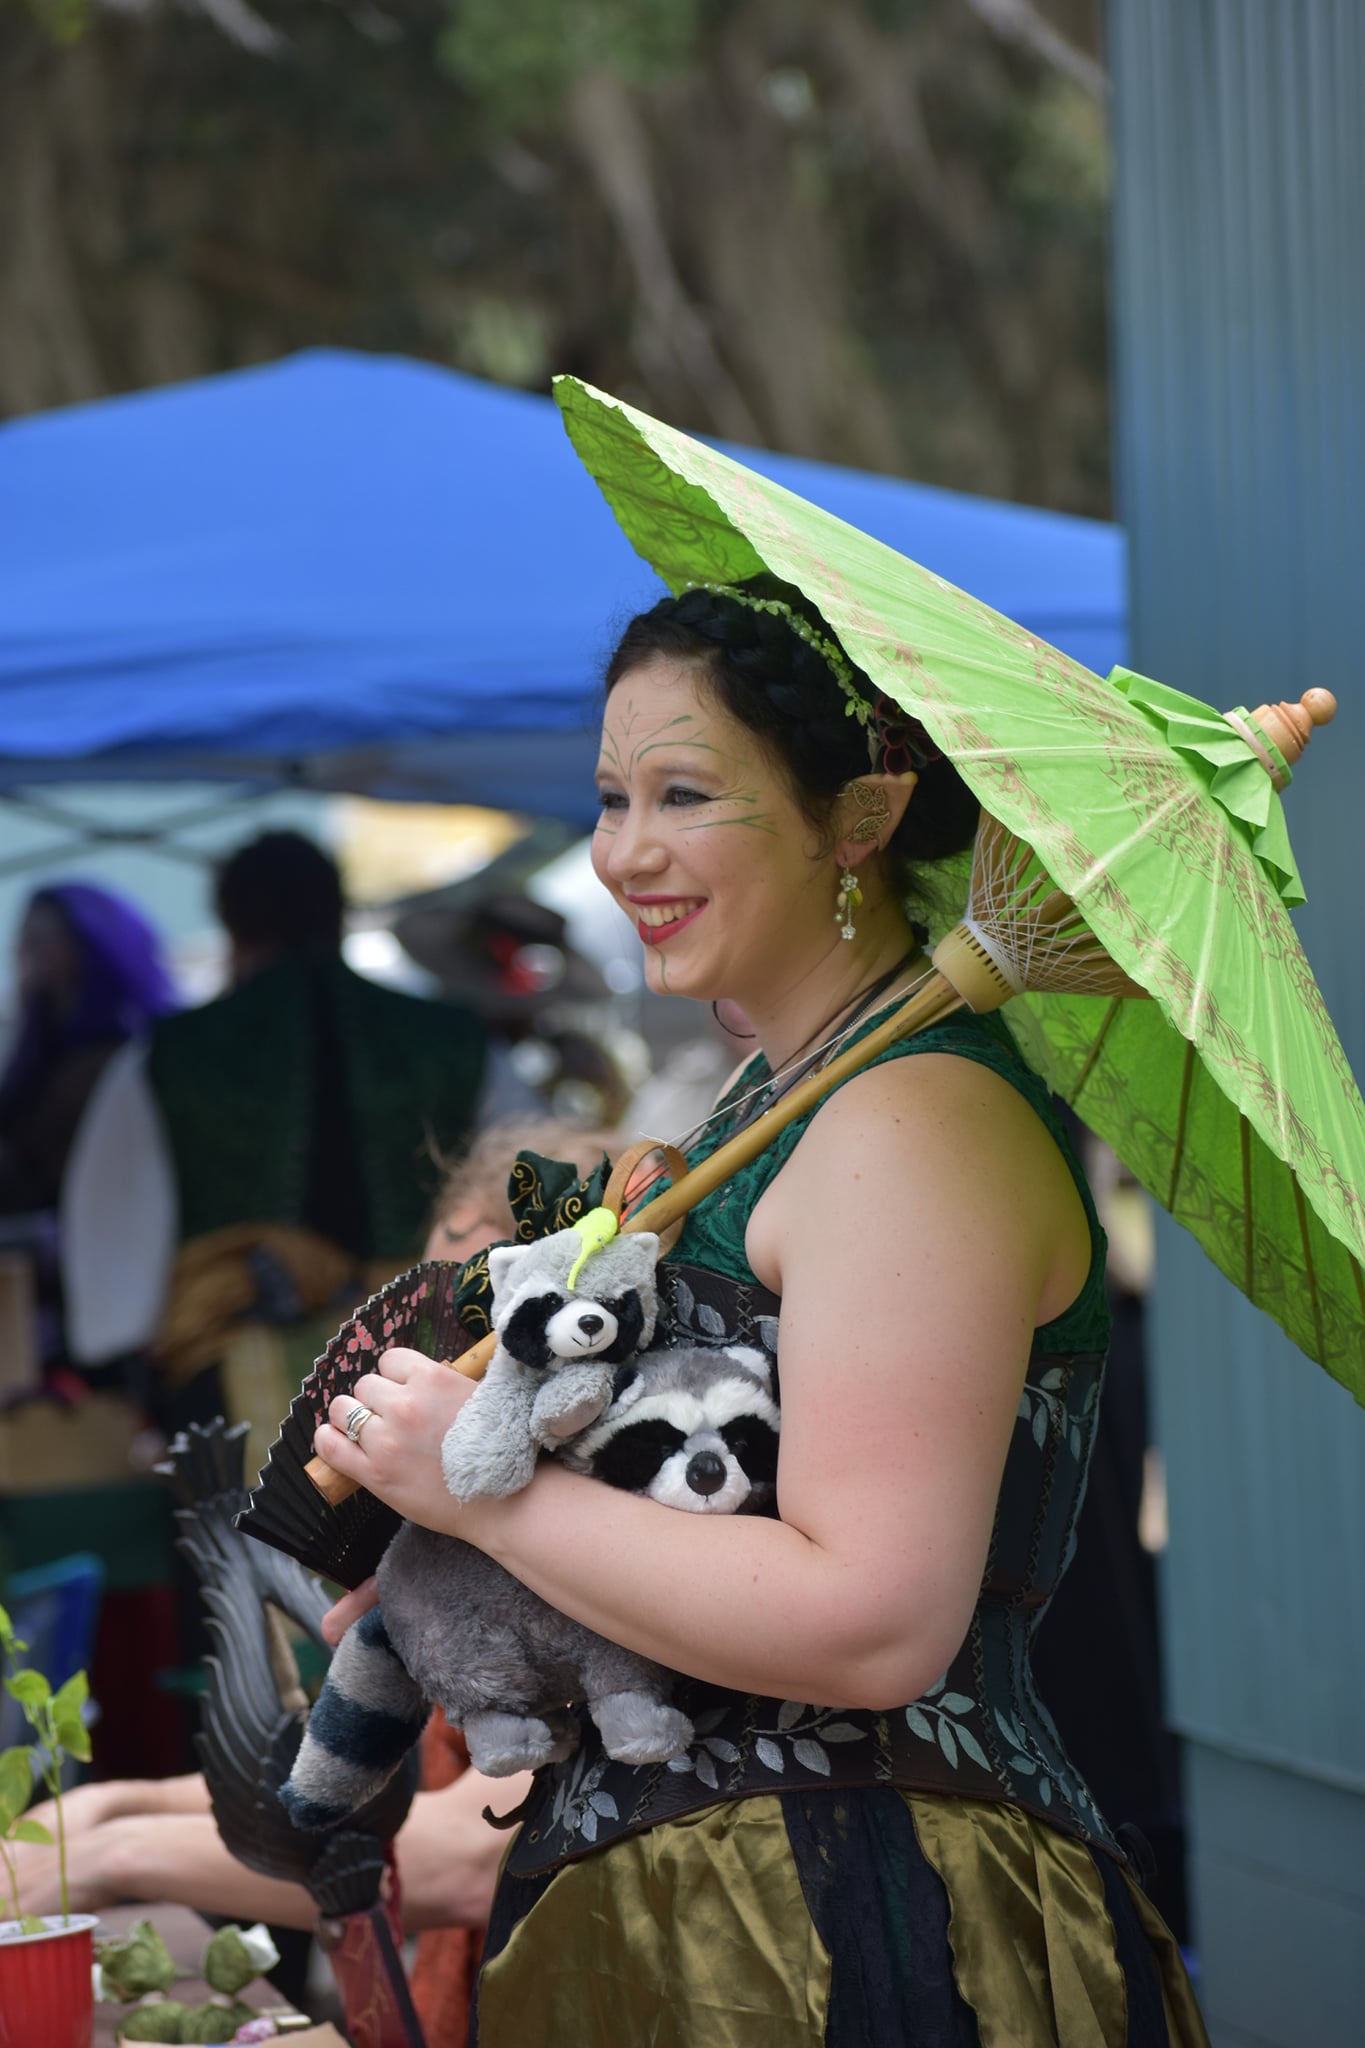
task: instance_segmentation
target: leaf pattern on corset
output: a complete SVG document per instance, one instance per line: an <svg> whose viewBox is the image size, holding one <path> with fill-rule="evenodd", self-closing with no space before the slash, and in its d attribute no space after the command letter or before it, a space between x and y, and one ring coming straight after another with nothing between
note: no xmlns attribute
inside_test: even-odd
<svg viewBox="0 0 1365 2048"><path fill-rule="evenodd" d="M1026 1379L1021 1395L1017 1415L1028 1427L1035 1445L1041 1452L1051 1435L1066 1446L1078 1465L1084 1460L1098 1402L1100 1384L1097 1379L1091 1385L1078 1406L1069 1406L1066 1391L1066 1373L1064 1367L1052 1366L1036 1381Z"/></svg>
<svg viewBox="0 0 1365 2048"><path fill-rule="evenodd" d="M989 1770L990 1766L976 1734L962 1717L979 1713L977 1702L961 1692L946 1690L946 1676L928 1689L921 1698L904 1709L906 1724L920 1740L936 1744L950 1770L957 1770L962 1755L983 1770Z"/></svg>
<svg viewBox="0 0 1365 2048"><path fill-rule="evenodd" d="M618 1820L620 1816L617 1804L610 1792L601 1789L602 1780L610 1766L604 1754L593 1755L585 1743L566 1764L568 1775L557 1784L551 1809L553 1822L568 1838L579 1837L588 1844L596 1843L600 1820Z"/></svg>

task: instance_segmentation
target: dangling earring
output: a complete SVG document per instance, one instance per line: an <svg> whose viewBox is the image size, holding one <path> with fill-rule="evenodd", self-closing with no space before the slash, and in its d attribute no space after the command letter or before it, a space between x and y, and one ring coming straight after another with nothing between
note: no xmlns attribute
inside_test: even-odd
<svg viewBox="0 0 1365 2048"><path fill-rule="evenodd" d="M855 913L862 903L862 895L857 883L856 874L846 866L840 876L840 886L836 901L835 922L841 926L841 937L846 941L852 941L856 936Z"/></svg>

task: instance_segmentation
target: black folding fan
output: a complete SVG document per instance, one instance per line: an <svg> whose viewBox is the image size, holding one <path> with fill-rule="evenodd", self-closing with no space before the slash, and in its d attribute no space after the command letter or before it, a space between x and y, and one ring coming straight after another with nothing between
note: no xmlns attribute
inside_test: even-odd
<svg viewBox="0 0 1365 2048"><path fill-rule="evenodd" d="M347 1394L385 1349L401 1345L450 1361L491 1330L487 1250L465 1263L442 1261L422 1263L389 1283L359 1308L329 1343L293 1401L236 1526L337 1583L353 1588L374 1571L401 1518L363 1489L332 1506L307 1477L315 1433L337 1395ZM576 1167L525 1151L516 1157L508 1183L517 1241L525 1243L571 1225L600 1202L611 1168L607 1160L582 1180Z"/></svg>
<svg viewBox="0 0 1365 2048"><path fill-rule="evenodd" d="M425 1262L393 1280L360 1307L327 1346L291 1404L245 1509L238 1515L236 1526L331 1580L352 1588L374 1571L401 1518L364 1489L333 1507L306 1476L316 1431L337 1396L350 1393L360 1375L373 1370L378 1355L392 1346L405 1346L439 1359L455 1359L481 1332L462 1320L456 1305L457 1288L469 1269L457 1262Z"/></svg>

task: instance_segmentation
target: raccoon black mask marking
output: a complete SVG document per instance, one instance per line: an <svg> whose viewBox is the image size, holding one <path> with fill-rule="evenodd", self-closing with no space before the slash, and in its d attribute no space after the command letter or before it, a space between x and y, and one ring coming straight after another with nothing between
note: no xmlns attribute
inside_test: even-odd
<svg viewBox="0 0 1365 2048"><path fill-rule="evenodd" d="M523 1300L510 1315L501 1333L502 1343L514 1359L531 1368L546 1370L573 1354L574 1348L607 1364L618 1364L634 1356L644 1330L645 1312L638 1292L632 1288L620 1296L598 1302L589 1298L579 1301L565 1292L550 1290ZM552 1323L558 1343L551 1343ZM605 1344L599 1340L614 1327Z"/></svg>
<svg viewBox="0 0 1365 2048"><path fill-rule="evenodd" d="M779 1411L772 1394L769 1364L764 1353L735 1346L721 1350L679 1347L646 1353L635 1370L622 1375L610 1410L562 1453L566 1462L613 1485L692 1512L756 1512L768 1507L774 1497L777 1468Z"/></svg>

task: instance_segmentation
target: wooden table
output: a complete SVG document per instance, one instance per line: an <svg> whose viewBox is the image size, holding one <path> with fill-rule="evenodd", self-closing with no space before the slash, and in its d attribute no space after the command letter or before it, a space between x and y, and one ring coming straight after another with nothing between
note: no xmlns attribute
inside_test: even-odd
<svg viewBox="0 0 1365 2048"><path fill-rule="evenodd" d="M130 1905L103 1910L94 1939L125 1936L139 1919L150 1919L166 1945L174 1961L188 1973L196 1973L212 1931L202 1917L179 1905ZM265 2011L302 2018L264 1978L255 1980L237 1995L246 2003ZM114 2048L119 2020L126 2008L108 2003L96 2004L92 2048ZM170 1994L188 2004L202 2003L213 1994L198 1974L190 1974L172 1987ZM340 2041L334 2031L323 2030L285 2034L284 2042Z"/></svg>

